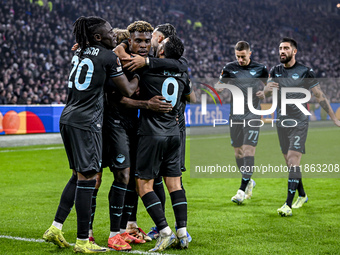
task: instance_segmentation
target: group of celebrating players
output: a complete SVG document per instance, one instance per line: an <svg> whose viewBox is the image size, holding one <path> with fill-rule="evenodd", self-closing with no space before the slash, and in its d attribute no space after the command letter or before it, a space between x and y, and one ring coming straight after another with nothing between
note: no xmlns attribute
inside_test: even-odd
<svg viewBox="0 0 340 255"><path fill-rule="evenodd" d="M187 201L181 178L182 173L185 169L185 122L184 113L186 101L195 102L195 95L191 89L188 73L188 63L183 57L184 47L182 41L177 37L175 28L170 24L158 25L155 29L146 21L136 21L129 25L126 30L114 29L104 18L92 17L79 17L74 24L74 32L76 43L69 80L69 93L68 100L60 119L60 130L69 162L72 175L63 191L53 223L43 236L44 240L62 247L70 246L63 236L62 227L72 208L75 204L77 216L77 240L74 248L74 252L87 253L105 252L109 250L96 244L93 235L93 223L96 206L96 196L101 183L102 169L108 166L115 177L109 193L110 227L108 247L117 250L131 250L129 243L145 243L153 238L157 238L156 246L149 251L162 251L169 247L188 248L191 237L187 231ZM255 109L260 109L260 100L282 87L301 87L312 90L318 101L338 126L340 125L320 88L312 70L295 61L297 45L293 39L285 38L280 43L280 60L283 65L273 67L269 75L266 67L251 60L250 45L242 40L235 45L236 62L228 63L223 69L219 83L230 83L239 87L247 98L248 88L253 87L253 101ZM287 115L282 115L278 108L278 119L296 119L299 124L294 128L278 127L279 141L287 164L290 168L287 201L278 211L283 216L293 215L291 208L299 208L309 199L303 189L299 165L304 149L308 126L307 116L301 115L298 108L288 105ZM259 137L259 128L247 125L231 127L230 131L237 164L242 174L241 186L231 201L241 204L244 199L250 199L255 182L251 179L256 145ZM138 227L136 217L138 197L142 199L144 205L155 225L148 235ZM163 179L169 192L176 221L176 233L171 230L165 217L165 194L163 186ZM232 121L260 120L260 116L252 114L245 104L245 115L230 115ZM292 202L297 188L300 197L293 206ZM269 78L267 83L263 92L259 88L263 80ZM291 98L300 98L299 93L292 93Z"/></svg>

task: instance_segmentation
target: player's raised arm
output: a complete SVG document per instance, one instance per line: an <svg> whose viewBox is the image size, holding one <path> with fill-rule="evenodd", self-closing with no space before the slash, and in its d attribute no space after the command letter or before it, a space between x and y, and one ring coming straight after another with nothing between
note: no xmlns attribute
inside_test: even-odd
<svg viewBox="0 0 340 255"><path fill-rule="evenodd" d="M330 117L332 119L336 126L340 127L340 122L337 118L328 100L322 91L319 85L312 87L311 89L313 93L321 107L325 110Z"/></svg>
<svg viewBox="0 0 340 255"><path fill-rule="evenodd" d="M128 81L127 77L124 75L122 75L111 78L112 80L117 86L119 90L124 96L131 97L136 90L138 86L139 77L136 73L133 77L134 78L130 81Z"/></svg>

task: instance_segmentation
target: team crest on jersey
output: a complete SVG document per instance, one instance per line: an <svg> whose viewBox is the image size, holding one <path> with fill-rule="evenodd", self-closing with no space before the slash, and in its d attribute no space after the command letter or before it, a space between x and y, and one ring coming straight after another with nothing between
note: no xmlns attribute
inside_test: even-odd
<svg viewBox="0 0 340 255"><path fill-rule="evenodd" d="M250 72L250 73L253 77L256 73L256 71L252 69Z"/></svg>
<svg viewBox="0 0 340 255"><path fill-rule="evenodd" d="M121 154L119 154L116 158L117 162L122 163L125 161L125 156Z"/></svg>
<svg viewBox="0 0 340 255"><path fill-rule="evenodd" d="M276 77L281 77L283 75L281 74L275 74Z"/></svg>
<svg viewBox="0 0 340 255"><path fill-rule="evenodd" d="M292 78L295 80L297 80L299 77L300 76L296 73L292 75Z"/></svg>

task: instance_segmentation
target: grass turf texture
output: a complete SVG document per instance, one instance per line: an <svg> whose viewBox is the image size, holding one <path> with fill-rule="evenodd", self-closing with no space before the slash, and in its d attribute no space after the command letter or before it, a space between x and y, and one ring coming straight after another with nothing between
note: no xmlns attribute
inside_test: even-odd
<svg viewBox="0 0 340 255"><path fill-rule="evenodd" d="M239 206L230 201L240 185L240 178L191 178L188 170L183 176L188 202L188 229L193 238L188 250L182 251L174 249L165 250L166 254L317 254L340 254L340 248L338 244L340 225L338 196L340 188L340 178L305 178L303 182L310 201L299 209L293 209L293 217L281 218L275 211L285 202L287 190L287 178L260 178L254 175L257 184L252 199ZM41 239L44 232L52 223L59 201L61 193L71 174L64 149L61 145L33 146L0 149L1 188L0 193L0 236L8 236ZM307 154L303 156L302 163L328 163L339 164L339 130L335 127L319 128L310 128L307 140ZM187 158L187 162L205 164L201 161L210 153L220 161L226 160L229 164L235 164L230 138L223 134L210 136L204 135L190 137L191 157ZM98 194L97 207L94 225L95 241L100 245L106 246L109 233L108 201L107 195L113 179L110 170L104 169L102 185ZM0 254L73 254L72 249L60 249L50 243L28 242L1 238ZM261 132L254 164L283 164L284 160L279 149L277 134L272 130ZM75 244L76 236L76 216L74 208L63 226L64 235L67 241ZM137 217L139 226L146 231L154 225L140 200ZM167 197L166 214L170 227L174 229L174 219L169 197ZM133 250L147 251L154 246L155 241L140 245L132 245Z"/></svg>

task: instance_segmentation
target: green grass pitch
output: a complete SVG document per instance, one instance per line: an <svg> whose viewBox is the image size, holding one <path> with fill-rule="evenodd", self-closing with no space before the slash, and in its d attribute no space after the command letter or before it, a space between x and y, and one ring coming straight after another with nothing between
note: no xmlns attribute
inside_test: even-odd
<svg viewBox="0 0 340 255"><path fill-rule="evenodd" d="M339 238L340 234L340 205L339 200L340 178L304 178L303 182L310 201L301 208L293 210L293 217L283 218L277 215L276 211L285 201L287 190L287 178L262 178L261 174L253 174L257 184L252 199L239 206L229 201L236 192L240 183L240 178L220 178L229 176L214 176L195 175L192 170L184 173L183 178L188 201L188 229L193 239L188 250L167 249L164 253L171 254L340 254ZM72 249L62 250L49 243L39 242L44 232L52 223L62 190L71 175L63 145L0 148L0 169L1 173L0 198L0 254L73 254ZM236 165L227 132L226 134L191 135L187 145L187 168L208 163L206 159L216 162ZM302 159L302 164L339 164L340 140L339 129L333 126L310 128L306 144L307 152ZM111 171L104 169L103 182L99 192L94 227L96 242L101 245L106 245L109 233L108 192L113 179ZM275 129L266 131L261 131L260 138L254 164L285 164L281 154ZM72 243L76 241L76 216L73 208L63 228L65 239ZM147 231L153 224L140 200L137 217L139 226ZM167 196L166 214L170 227L174 229L174 219L169 197ZM133 246L133 251L147 252L156 242ZM24 237L26 241L9 239L13 237ZM339 173L331 176L339 177Z"/></svg>

